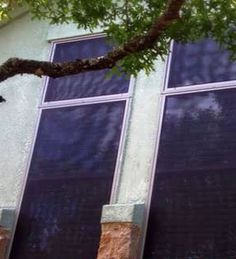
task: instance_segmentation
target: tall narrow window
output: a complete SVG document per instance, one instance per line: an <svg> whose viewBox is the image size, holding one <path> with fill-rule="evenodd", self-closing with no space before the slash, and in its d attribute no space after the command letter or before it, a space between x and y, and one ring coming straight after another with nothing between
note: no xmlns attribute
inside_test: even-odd
<svg viewBox="0 0 236 259"><path fill-rule="evenodd" d="M173 83L179 86L186 86L187 77L193 88L185 91L177 89L171 93L164 92L165 100L164 113L152 195L144 258L151 259L182 258L180 259L199 258L236 258L235 246L236 242L236 162L235 158L236 154L236 83L229 86L228 81L236 78L232 72L236 65L226 58L227 54L216 49L216 44L211 41L204 41L198 44L191 45L191 53L195 53L192 61L189 55L189 45L180 47L174 49L170 72L169 86L173 87ZM192 70L181 62L189 59L189 63L196 62L195 66L197 70ZM197 83L205 83L193 93L191 92ZM215 84L207 84L221 80L221 85L218 89ZM214 60L216 56L219 62L217 67ZM179 67L179 73L175 70L174 66ZM203 66L200 61L207 59ZM196 54L205 52L204 56ZM216 70L212 70L213 62ZM180 59L175 59L179 55Z"/></svg>
<svg viewBox="0 0 236 259"><path fill-rule="evenodd" d="M116 77L110 78L105 76L105 71L100 72L92 72L76 76L50 80L47 86L45 100L42 105L41 116L24 194L10 258L39 259L91 259L96 258L100 234L100 217L103 204L109 203L116 164L119 151L124 119L127 107L127 102L129 95L129 80L124 76L120 78ZM82 58L104 54L107 49L104 38L95 38L87 40L55 44L54 60L70 60L74 55ZM76 99L73 103L70 99ZM126 93L121 96L120 92ZM103 100L102 96L107 96ZM64 100L62 104L59 100Z"/></svg>

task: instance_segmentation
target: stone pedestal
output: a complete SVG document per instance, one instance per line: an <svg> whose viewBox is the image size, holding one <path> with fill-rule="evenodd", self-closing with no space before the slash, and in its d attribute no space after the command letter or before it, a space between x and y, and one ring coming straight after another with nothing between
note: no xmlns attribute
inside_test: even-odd
<svg viewBox="0 0 236 259"><path fill-rule="evenodd" d="M140 239L140 227L131 223L102 223L102 233L100 241L100 245L97 259L137 259L138 255L138 246Z"/></svg>
<svg viewBox="0 0 236 259"><path fill-rule="evenodd" d="M1 226L0 227L0 259L6 259L6 255L8 246L10 239L10 231L7 230Z"/></svg>
<svg viewBox="0 0 236 259"><path fill-rule="evenodd" d="M143 204L123 205L117 205L105 205L103 208L101 223L102 223L102 230L99 249L97 259L139 259L140 249L141 228L142 226L144 207Z"/></svg>

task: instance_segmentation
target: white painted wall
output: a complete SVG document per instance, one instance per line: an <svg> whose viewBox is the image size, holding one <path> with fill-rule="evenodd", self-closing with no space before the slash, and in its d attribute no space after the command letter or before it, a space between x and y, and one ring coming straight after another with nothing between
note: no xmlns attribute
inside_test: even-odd
<svg viewBox="0 0 236 259"><path fill-rule="evenodd" d="M26 166L32 139L37 116L37 107L40 100L43 80L30 76L23 75L12 78L0 84L0 95L7 99L6 103L0 104L0 116L1 120L0 127L0 207L15 207L19 198L19 194L22 189L23 179L26 172ZM155 145L160 113L160 90L163 83L164 65L162 62L156 62L157 70L148 77L141 72L136 81L133 100L127 135L127 139L123 156L120 179L116 202L119 203L125 203L144 202L147 197L153 160ZM74 26L69 25L61 26L50 26L45 22L31 21L29 14L25 14L6 25L0 28L0 63L10 57L15 56L25 58L42 59L47 60L49 52L49 45L48 40L81 35L87 32L79 30Z"/></svg>
<svg viewBox="0 0 236 259"><path fill-rule="evenodd" d="M161 88L163 87L165 64L160 61L156 61L156 71L147 76L143 73L140 73L136 81L131 113L129 126L127 136L125 152L123 155L123 165L121 171L121 178L119 186L119 191L117 195L117 203L142 203L146 202L151 178L154 156L156 145L156 140L159 127L161 106Z"/></svg>
<svg viewBox="0 0 236 259"><path fill-rule="evenodd" d="M6 81L0 84L0 95L2 95L8 102L0 104L0 116L1 120L0 127L0 207L15 207L20 188L21 189L23 177L25 173L26 163L32 141L33 131L35 126L37 110L41 93L42 84L42 80L31 76L17 76ZM0 28L0 64L10 57L34 58L39 59L47 59L48 51L48 43L44 40L47 36L48 26L45 22L33 22L28 15L24 15L9 23Z"/></svg>

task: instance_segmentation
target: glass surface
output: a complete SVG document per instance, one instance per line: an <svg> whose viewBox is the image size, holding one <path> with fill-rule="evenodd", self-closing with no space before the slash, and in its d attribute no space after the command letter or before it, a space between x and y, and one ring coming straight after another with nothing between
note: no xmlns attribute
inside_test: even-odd
<svg viewBox="0 0 236 259"><path fill-rule="evenodd" d="M117 102L44 110L42 115L37 138L24 195L11 254L11 259L82 259L95 259L100 235L100 220L102 206L109 202L118 149L125 106L125 101Z"/></svg>
<svg viewBox="0 0 236 259"><path fill-rule="evenodd" d="M199 93L168 97L166 103L155 176L145 250L144 259L174 259L205 258L209 259L222 258L236 258L236 216L236 124L236 89Z"/></svg>
<svg viewBox="0 0 236 259"><path fill-rule="evenodd" d="M174 43L172 59L171 60L170 73L168 85L168 88L180 87L185 86L225 81L236 80L236 62L231 61L229 57L229 53L227 51L220 49L218 45L214 41L207 39L193 44L187 44L185 45Z"/></svg>
<svg viewBox="0 0 236 259"><path fill-rule="evenodd" d="M120 76L114 75L112 77L108 75L109 70L107 69L97 71L93 71L71 76L67 76L60 78L54 79L50 78L46 94L45 101L54 101L88 97L117 94L124 93L128 92L129 82L129 78L124 73ZM102 56L106 54L111 48L106 42L106 38L97 38L93 39L79 41L66 43L61 43L56 45L53 61L57 62L72 61L76 59L82 59Z"/></svg>

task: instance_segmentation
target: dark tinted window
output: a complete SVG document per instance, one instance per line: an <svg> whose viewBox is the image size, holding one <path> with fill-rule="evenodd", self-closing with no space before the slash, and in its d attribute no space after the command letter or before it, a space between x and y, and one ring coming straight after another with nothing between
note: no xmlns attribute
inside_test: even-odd
<svg viewBox="0 0 236 259"><path fill-rule="evenodd" d="M77 75L69 76L61 77L63 78L51 79L49 81L48 88L46 94L45 101L54 101L89 97L105 95L110 95L115 94L124 93L128 92L129 79L124 73L120 76L113 75L112 77L108 75L109 69L105 69L103 70L95 71L83 73ZM56 47L53 61L58 62L68 61L72 61L76 59L80 59L103 56L112 48L107 44L105 38L94 38L96 39L83 40L74 42L64 43L57 44Z"/></svg>
<svg viewBox="0 0 236 259"><path fill-rule="evenodd" d="M217 44L211 40L207 39L208 40L203 40L197 43L183 45L174 43L173 52L170 69L170 73L168 85L168 88L178 87L217 82L233 80L236 80L236 62L232 62L229 57L229 53L225 50L221 50Z"/></svg>
<svg viewBox="0 0 236 259"><path fill-rule="evenodd" d="M205 258L209 259L236 258L236 252L235 248L236 238L236 147L236 89L208 92L167 97L162 130L153 191L144 259L151 259L174 259Z"/></svg>
<svg viewBox="0 0 236 259"><path fill-rule="evenodd" d="M125 101L88 105L83 106L52 109L43 111L31 165L22 204L10 259L66 259L95 259L99 242L101 209L109 200L119 144L125 106Z"/></svg>

